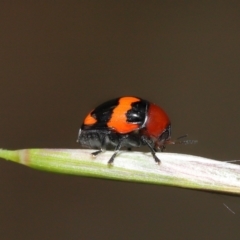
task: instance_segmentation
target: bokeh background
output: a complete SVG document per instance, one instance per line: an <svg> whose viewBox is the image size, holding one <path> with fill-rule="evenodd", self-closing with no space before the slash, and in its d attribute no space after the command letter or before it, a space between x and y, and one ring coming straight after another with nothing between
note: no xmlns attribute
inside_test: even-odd
<svg viewBox="0 0 240 240"><path fill-rule="evenodd" d="M125 95L139 96L161 105L171 117L174 138L188 132L190 139L198 139L199 143L193 146L170 146L166 151L197 155L220 160L240 159L239 141L240 129L239 99L240 81L240 1L101 1L86 1L0 1L0 123L1 147L7 149L36 148L78 148L76 140L78 130L86 113L98 104L112 98ZM163 239L240 239L240 198L236 196L228 196L191 190L141 184L109 181L41 172L1 160L0 165L0 239ZM238 214L233 214L224 207L223 202Z"/></svg>

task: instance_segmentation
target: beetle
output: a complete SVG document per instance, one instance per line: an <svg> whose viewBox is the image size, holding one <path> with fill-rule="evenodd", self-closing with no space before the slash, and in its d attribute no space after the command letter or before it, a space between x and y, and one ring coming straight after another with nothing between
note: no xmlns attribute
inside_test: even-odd
<svg viewBox="0 0 240 240"><path fill-rule="evenodd" d="M107 163L112 164L120 149L123 147L130 149L133 147L139 147L145 144L149 148L156 163L160 164L160 160L156 155L157 150L164 151L166 144L175 144L176 142L170 140L171 138L171 123L169 117L163 109L155 104L141 98L132 96L124 96L107 101L98 106L89 113L85 118L79 131L77 142L79 142L82 147L86 147L98 150L91 154L95 157L99 154L107 149L107 146L112 146L116 149Z"/></svg>

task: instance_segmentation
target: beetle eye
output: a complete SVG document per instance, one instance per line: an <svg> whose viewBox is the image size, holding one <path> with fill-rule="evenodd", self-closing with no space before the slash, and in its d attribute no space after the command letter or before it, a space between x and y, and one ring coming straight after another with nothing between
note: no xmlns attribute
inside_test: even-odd
<svg viewBox="0 0 240 240"><path fill-rule="evenodd" d="M171 137L171 125L169 125L164 132L160 135L159 140L160 141L166 141L170 139Z"/></svg>

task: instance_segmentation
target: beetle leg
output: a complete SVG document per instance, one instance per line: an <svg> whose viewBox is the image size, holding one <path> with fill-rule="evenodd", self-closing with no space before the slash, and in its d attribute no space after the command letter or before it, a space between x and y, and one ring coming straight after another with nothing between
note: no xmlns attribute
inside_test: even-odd
<svg viewBox="0 0 240 240"><path fill-rule="evenodd" d="M105 136L102 140L101 144L101 148L99 150L92 153L90 154L94 157L95 157L99 154L105 151L106 149L106 138Z"/></svg>
<svg viewBox="0 0 240 240"><path fill-rule="evenodd" d="M146 142L146 144L149 148L156 163L159 164L160 164L161 161L160 160L156 155L156 151L155 150L146 138L143 137L142 139L145 144Z"/></svg>
<svg viewBox="0 0 240 240"><path fill-rule="evenodd" d="M123 139L119 140L119 142L115 149L115 150L114 154L113 154L108 162L108 164L112 165L111 164L113 163L114 159L118 153L122 145Z"/></svg>
<svg viewBox="0 0 240 240"><path fill-rule="evenodd" d="M166 148L165 144L164 146L163 144L160 148L161 152L163 152Z"/></svg>
<svg viewBox="0 0 240 240"><path fill-rule="evenodd" d="M96 157L96 156L104 151L105 150L101 149L92 153L90 154L94 157Z"/></svg>

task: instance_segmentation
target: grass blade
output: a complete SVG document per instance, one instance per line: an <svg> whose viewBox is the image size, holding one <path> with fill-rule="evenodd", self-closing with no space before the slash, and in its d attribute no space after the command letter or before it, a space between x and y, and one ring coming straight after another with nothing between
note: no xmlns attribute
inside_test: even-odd
<svg viewBox="0 0 240 240"><path fill-rule="evenodd" d="M92 177L125 181L139 182L143 183L156 184L203 190L215 191L236 194L240 194L240 166L235 164L213 160L195 156L172 153L157 153L162 162L158 166L149 153L135 152L121 152L114 162L114 166L108 166L107 162L113 153L109 151L99 155L95 160L91 156L92 150L72 149L35 149L13 150L6 150L0 149L0 157L7 160L22 164L35 169L65 174L71 174Z"/></svg>

